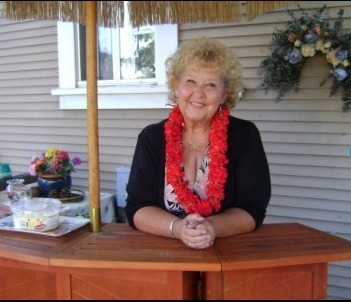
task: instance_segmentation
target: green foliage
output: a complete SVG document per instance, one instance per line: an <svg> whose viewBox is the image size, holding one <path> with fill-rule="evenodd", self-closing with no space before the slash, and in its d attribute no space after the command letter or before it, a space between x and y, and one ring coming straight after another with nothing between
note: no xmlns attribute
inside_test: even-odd
<svg viewBox="0 0 351 302"><path fill-rule="evenodd" d="M141 38L144 38L145 42L149 42L146 45L146 46L138 48L135 52L136 54L135 62L137 70L141 70L143 75L147 78L154 78L155 76L155 42L154 35L152 34L145 34L137 36Z"/></svg>
<svg viewBox="0 0 351 302"><path fill-rule="evenodd" d="M278 93L276 99L281 100L288 91L293 90L298 91L300 82L301 72L308 58L320 54L324 55L328 63L331 67L329 75L320 83L321 87L329 77L333 81L329 96L333 96L341 89L342 91L343 111L349 111L351 106L351 66L350 62L351 44L351 34L347 34L343 33L343 9L339 10L337 19L331 27L328 16L322 17L328 11L325 5L320 9L315 14L310 15L301 7L295 12L287 10L291 20L286 23L285 29L274 31L270 45L274 46L271 55L262 61L260 67L260 73L264 76L262 86L266 93L270 89L277 90Z"/></svg>

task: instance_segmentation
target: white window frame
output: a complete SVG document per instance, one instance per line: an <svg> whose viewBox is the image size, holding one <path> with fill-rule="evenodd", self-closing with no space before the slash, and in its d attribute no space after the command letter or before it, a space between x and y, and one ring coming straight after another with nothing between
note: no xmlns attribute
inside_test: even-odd
<svg viewBox="0 0 351 302"><path fill-rule="evenodd" d="M174 52L178 45L178 26L173 24L166 25L157 25L155 28L155 59L156 77L155 81L145 80L132 80L129 82L124 81L101 85L100 80L98 83L98 109L143 109L166 108L168 90L165 84L166 80L165 71L165 59ZM77 68L77 60L75 48L75 24L68 22L58 22L58 57L59 79L59 88L51 90L51 94L59 97L60 109L87 109L86 98L86 87L78 87Z"/></svg>

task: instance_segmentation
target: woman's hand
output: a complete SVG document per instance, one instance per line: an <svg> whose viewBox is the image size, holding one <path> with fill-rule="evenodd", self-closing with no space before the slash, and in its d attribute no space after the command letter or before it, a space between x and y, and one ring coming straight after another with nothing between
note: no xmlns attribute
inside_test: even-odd
<svg viewBox="0 0 351 302"><path fill-rule="evenodd" d="M203 217L197 214L190 214L182 220L178 220L174 226L174 230L176 237L189 247L196 249L202 249L207 248L213 245L215 238L215 234L214 229L210 222Z"/></svg>

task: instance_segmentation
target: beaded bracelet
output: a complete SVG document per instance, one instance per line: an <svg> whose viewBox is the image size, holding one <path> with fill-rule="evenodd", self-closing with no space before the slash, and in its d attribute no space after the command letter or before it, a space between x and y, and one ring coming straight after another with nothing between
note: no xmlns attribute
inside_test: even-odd
<svg viewBox="0 0 351 302"><path fill-rule="evenodd" d="M176 218L172 220L169 226L169 231L172 238L176 238L173 232L173 226L175 222L178 218Z"/></svg>

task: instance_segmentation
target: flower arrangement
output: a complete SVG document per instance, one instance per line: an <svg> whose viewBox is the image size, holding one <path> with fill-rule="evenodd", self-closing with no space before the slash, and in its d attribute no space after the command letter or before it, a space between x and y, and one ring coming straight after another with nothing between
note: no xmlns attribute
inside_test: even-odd
<svg viewBox="0 0 351 302"><path fill-rule="evenodd" d="M60 175L64 177L70 173L75 171L75 166L79 165L83 162L79 157L75 157L71 160L69 156L68 152L52 148L43 153L39 156L34 156L30 163L29 172L32 176L47 174L52 175Z"/></svg>
<svg viewBox="0 0 351 302"><path fill-rule="evenodd" d="M274 48L270 56L266 58L261 62L260 69L260 74L264 75L262 86L267 94L268 89L278 90L277 100L279 100L290 90L298 91L299 87L301 72L308 58L317 55L321 55L325 56L327 63L331 66L329 75L321 81L320 87L324 85L328 77L332 78L332 84L329 96L334 96L340 87L342 91L343 111L349 111L351 103L351 67L350 63L351 45L351 34L346 34L342 32L343 24L343 9L339 10L338 15L332 28L327 18L322 17L323 13L327 10L325 5L311 16L303 8L299 7L295 14L290 10L287 11L291 18L283 29L273 33L271 44Z"/></svg>

